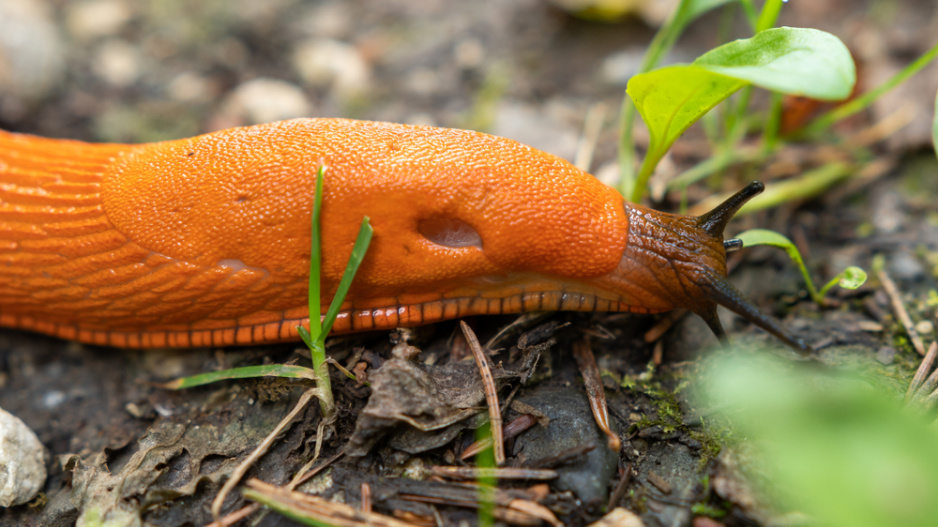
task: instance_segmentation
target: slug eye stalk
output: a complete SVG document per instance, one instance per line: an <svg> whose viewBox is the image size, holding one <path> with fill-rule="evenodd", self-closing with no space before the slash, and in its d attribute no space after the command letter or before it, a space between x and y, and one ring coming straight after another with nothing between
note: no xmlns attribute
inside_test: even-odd
<svg viewBox="0 0 938 527"><path fill-rule="evenodd" d="M732 285L726 277L708 271L706 281L702 285L705 295L710 302L699 307L697 313L721 341L726 342L726 336L717 314L717 305L721 305L775 336L799 353L805 356L814 350L802 339L793 335L780 325L777 321L761 312ZM764 190L764 183L754 181L709 212L697 218L697 225L713 238L722 239L724 230L728 222L747 201ZM737 239L723 241L724 249L728 252L742 248L742 242Z"/></svg>

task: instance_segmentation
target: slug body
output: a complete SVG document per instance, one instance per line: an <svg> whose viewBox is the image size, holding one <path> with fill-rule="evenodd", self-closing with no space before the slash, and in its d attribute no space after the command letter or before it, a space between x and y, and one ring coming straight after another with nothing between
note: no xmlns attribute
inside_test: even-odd
<svg viewBox="0 0 938 527"><path fill-rule="evenodd" d="M332 331L345 332L411 326L467 315L542 310L658 312L683 307L698 313L722 336L715 310L717 303L728 306L797 348L805 346L745 301L727 281L722 229L744 200L762 189L753 186L701 218L662 213L623 201L618 193L561 159L510 140L470 131L335 119L302 119L223 131L187 139L142 145L90 144L0 132L0 326L28 329L88 343L124 347L178 347L253 344L297 339L296 325L308 323L307 297L311 214L317 168L325 166L322 213L323 291L334 293L364 215L371 218L375 236Z"/></svg>

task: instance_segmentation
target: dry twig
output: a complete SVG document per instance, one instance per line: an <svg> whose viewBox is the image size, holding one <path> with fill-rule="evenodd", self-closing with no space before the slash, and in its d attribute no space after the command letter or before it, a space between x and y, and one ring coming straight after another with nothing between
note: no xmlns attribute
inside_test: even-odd
<svg viewBox="0 0 938 527"><path fill-rule="evenodd" d="M583 339L576 341L573 346L574 356L583 377L591 409L594 415L594 419L599 427L607 437L607 445L615 452L619 452L621 445L619 437L611 430L608 410L599 370L587 340Z"/></svg>
<svg viewBox="0 0 938 527"><path fill-rule="evenodd" d="M504 464L505 460L501 413L493 376L484 352L475 334L464 321L460 321L460 326L474 356L482 377L485 396L488 407L493 441L495 462L497 466Z"/></svg>
<svg viewBox="0 0 938 527"><path fill-rule="evenodd" d="M913 346L920 355L925 356L926 352L924 343L918 333L904 305L897 287L893 281L883 269L876 271L878 278L890 300L891 305L894 313L908 335Z"/></svg>

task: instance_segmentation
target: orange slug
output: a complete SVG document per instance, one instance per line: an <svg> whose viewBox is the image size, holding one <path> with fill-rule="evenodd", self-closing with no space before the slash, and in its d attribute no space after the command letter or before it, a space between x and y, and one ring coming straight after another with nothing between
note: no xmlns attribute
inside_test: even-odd
<svg viewBox="0 0 938 527"><path fill-rule="evenodd" d="M541 310L608 311L655 313L683 307L699 314L720 338L724 337L715 306L723 304L802 352L810 348L752 305L727 281L723 227L740 206L763 187L755 182L705 216L693 217L663 213L624 201L618 193L563 160L514 141L472 131L337 119L301 119L221 131L186 139L141 145L93 144L0 132L0 326L26 329L93 344L123 347L187 347L256 344L297 339L296 325L308 324L307 294L311 212L317 168L325 166L322 213L323 291L334 293L363 217L370 216L375 236L333 329L337 333L412 326L463 316Z"/></svg>

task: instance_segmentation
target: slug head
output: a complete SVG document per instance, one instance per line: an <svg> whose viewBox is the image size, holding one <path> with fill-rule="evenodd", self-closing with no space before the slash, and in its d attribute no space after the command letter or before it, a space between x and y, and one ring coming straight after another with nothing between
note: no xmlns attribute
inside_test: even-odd
<svg viewBox="0 0 938 527"><path fill-rule="evenodd" d="M629 219L629 233L628 244L616 273L605 278L618 284L609 284L633 299L631 303L647 306L650 312L661 311L679 307L687 308L701 317L720 340L725 342L726 336L717 314L717 306L722 305L772 334L800 353L807 354L812 350L803 340L792 335L775 320L762 313L726 279L726 253L743 247L740 240L723 240L723 231L728 222L744 203L764 189L762 182L753 182L711 211L699 217L684 216L662 213L627 203Z"/></svg>

